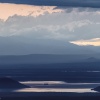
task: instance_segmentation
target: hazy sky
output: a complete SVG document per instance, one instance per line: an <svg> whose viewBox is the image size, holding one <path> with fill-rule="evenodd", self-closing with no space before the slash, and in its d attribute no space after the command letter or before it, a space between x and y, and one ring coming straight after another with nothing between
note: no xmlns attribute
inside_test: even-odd
<svg viewBox="0 0 100 100"><path fill-rule="evenodd" d="M99 8L100 6L100 0L0 0L1 3L9 3L22 4L36 5L45 5L48 6L46 5L51 6L61 6L74 7L88 7Z"/></svg>
<svg viewBox="0 0 100 100"><path fill-rule="evenodd" d="M81 2L79 1L81 0L62 0L61 4L60 1L61 0L52 0L48 0L48 2L51 2L49 6L46 6L50 3L45 2L45 0L41 3L41 0L37 0L40 1L39 4L34 0L31 2L27 2L28 0L15 1L13 0L0 0L0 2L6 2L4 3L0 3L0 38L3 39L8 39L13 37L18 39L14 40L15 41L19 43L21 43L18 41L20 41L24 43L29 43L31 44L40 39L41 40L40 43L43 40L53 40L62 41L66 42L66 47L68 42L71 43L81 46L86 46L90 45L95 46L100 46L100 11L99 7L100 3L99 0L89 0L85 0ZM67 6L63 6L61 5L65 2L67 2ZM84 4L88 7L83 7L84 5ZM5 42L0 43L3 45L4 43ZM11 3L6 3L9 1ZM77 5L79 7L74 7ZM50 6L50 5L54 5L55 6ZM44 5L42 4L44 1ZM25 1L25 2L21 2L23 1ZM26 39L27 41L24 40Z"/></svg>

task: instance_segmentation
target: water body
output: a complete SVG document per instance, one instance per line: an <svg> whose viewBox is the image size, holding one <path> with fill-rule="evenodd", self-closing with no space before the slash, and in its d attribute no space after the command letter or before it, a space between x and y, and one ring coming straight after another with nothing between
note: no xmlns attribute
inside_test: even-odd
<svg viewBox="0 0 100 100"><path fill-rule="evenodd" d="M62 88L27 88L23 89L20 89L13 92L71 92L82 93L93 92L97 92L92 90L91 92L91 89L90 88L82 89L70 89L64 88L66 89Z"/></svg>
<svg viewBox="0 0 100 100"><path fill-rule="evenodd" d="M97 92L93 90L90 90L95 87L100 86L100 83L68 83L61 81L27 81L25 82L21 82L21 83L29 86L32 88L26 88L13 91L16 92L71 92L82 93L93 92Z"/></svg>

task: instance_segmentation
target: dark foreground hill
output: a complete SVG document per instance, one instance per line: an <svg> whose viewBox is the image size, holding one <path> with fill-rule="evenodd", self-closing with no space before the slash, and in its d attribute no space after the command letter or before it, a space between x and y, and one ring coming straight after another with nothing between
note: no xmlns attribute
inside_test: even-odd
<svg viewBox="0 0 100 100"><path fill-rule="evenodd" d="M100 86L97 87L90 90L92 90L100 92Z"/></svg>
<svg viewBox="0 0 100 100"><path fill-rule="evenodd" d="M11 79L12 78L2 77L4 78L0 78L0 89L16 89L25 88L29 88L29 86L24 85L15 80Z"/></svg>

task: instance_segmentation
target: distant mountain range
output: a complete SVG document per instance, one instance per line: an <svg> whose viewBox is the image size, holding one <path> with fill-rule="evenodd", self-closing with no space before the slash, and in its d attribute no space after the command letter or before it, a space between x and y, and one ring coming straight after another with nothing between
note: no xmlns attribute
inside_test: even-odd
<svg viewBox="0 0 100 100"><path fill-rule="evenodd" d="M0 37L0 55L19 55L34 54L68 54L66 55L71 54L91 54L100 53L100 47L86 46L80 46L70 43L67 41L58 40L54 39L56 40L52 39L36 39L28 38L28 36L26 37L16 36L13 36L9 37Z"/></svg>
<svg viewBox="0 0 100 100"><path fill-rule="evenodd" d="M41 64L56 63L65 63L80 62L100 62L100 58L99 54L91 55L60 55L46 54L31 54L29 55L16 55L18 56L14 55L10 55L0 56L0 64Z"/></svg>
<svg viewBox="0 0 100 100"><path fill-rule="evenodd" d="M87 59L86 58L86 62L100 62L100 59L98 59L94 57L91 57Z"/></svg>

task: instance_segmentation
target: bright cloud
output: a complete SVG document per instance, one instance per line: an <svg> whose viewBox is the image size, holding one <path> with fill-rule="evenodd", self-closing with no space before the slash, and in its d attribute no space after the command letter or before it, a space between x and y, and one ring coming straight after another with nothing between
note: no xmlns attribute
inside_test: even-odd
<svg viewBox="0 0 100 100"><path fill-rule="evenodd" d="M76 42L75 40L87 40L94 38L99 38L100 36L100 12L99 14L100 10L98 9L94 9L96 10L85 8L71 8L71 11L70 8L66 9L68 8L63 9L55 6L35 6L27 5L9 4L5 4L1 3L0 6L0 19L4 19L2 20L0 20L0 36L4 37L9 36L18 36L18 35L23 37L24 36L33 38L31 39L38 38L44 38L48 39L49 38L53 39L57 39L69 41ZM83 42L85 43L87 41ZM56 12L58 13L55 13Z"/></svg>
<svg viewBox="0 0 100 100"><path fill-rule="evenodd" d="M100 38L92 38L94 39L85 40L81 40L73 41L69 42L71 43L82 46L86 46L90 45L95 46L100 46Z"/></svg>
<svg viewBox="0 0 100 100"><path fill-rule="evenodd" d="M69 31L74 32L75 29L80 28L84 26L87 26L94 23L90 22L92 21L86 20L81 20L79 21L73 21L69 23L67 23L64 27L65 29L66 27Z"/></svg>
<svg viewBox="0 0 100 100"><path fill-rule="evenodd" d="M0 19L6 20L10 17L15 15L24 16L34 16L35 17L40 15L44 15L45 13L49 13L49 14L58 12L62 12L64 10L58 9L53 9L57 7L55 6L36 6L24 5L12 4L0 3Z"/></svg>

